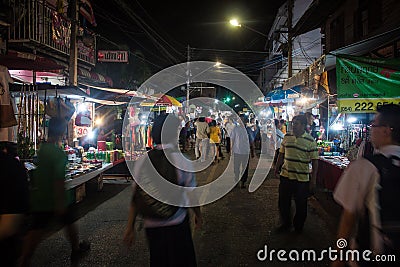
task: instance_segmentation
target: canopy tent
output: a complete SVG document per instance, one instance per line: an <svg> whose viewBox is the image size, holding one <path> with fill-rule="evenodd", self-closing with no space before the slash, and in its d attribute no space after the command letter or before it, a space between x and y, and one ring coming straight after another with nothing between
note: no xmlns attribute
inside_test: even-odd
<svg viewBox="0 0 400 267"><path fill-rule="evenodd" d="M301 93L301 88L300 86L296 86L290 89L284 90L283 91L282 87L278 87L268 93L265 97L265 102L268 103L285 103L294 102L296 98L299 98Z"/></svg>
<svg viewBox="0 0 400 267"><path fill-rule="evenodd" d="M70 86L53 86L46 84L40 84L36 85L37 90L33 90L33 85L12 84L10 87L10 91L11 91L13 95L17 94L21 92L32 92L36 91L40 99L44 99L50 97L59 97L79 100L105 105L121 105L125 104L129 102L131 98L127 96L119 97L122 95L112 93L104 94L100 94L97 92L84 90L78 87ZM138 98L138 102L143 100L143 98Z"/></svg>
<svg viewBox="0 0 400 267"><path fill-rule="evenodd" d="M168 95L159 93L160 94L155 94L151 96L152 98L153 99L148 99L140 103L140 106L148 107L159 106L171 106L182 107L182 104L177 100L173 97Z"/></svg>

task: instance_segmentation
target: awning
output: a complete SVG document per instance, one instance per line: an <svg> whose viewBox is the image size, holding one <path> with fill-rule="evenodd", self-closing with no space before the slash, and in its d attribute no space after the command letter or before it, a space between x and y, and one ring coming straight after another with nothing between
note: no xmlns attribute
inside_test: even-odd
<svg viewBox="0 0 400 267"><path fill-rule="evenodd" d="M301 92L302 87L298 86L295 87L287 90L283 90L283 87L278 87L268 93L265 97L265 103L285 103L294 102L296 98L300 98Z"/></svg>
<svg viewBox="0 0 400 267"><path fill-rule="evenodd" d="M25 53L9 50L6 55L0 55L0 65L4 65L10 70L23 70L46 71L52 71L57 70L64 69L64 66L60 65L55 61L49 58L43 57L29 53Z"/></svg>
<svg viewBox="0 0 400 267"><path fill-rule="evenodd" d="M90 84L101 85L107 85L111 87L113 86L113 82L111 78L95 72L90 71L84 68L78 68L78 82L85 82Z"/></svg>
<svg viewBox="0 0 400 267"><path fill-rule="evenodd" d="M145 106L149 107L158 106L173 106L182 107L182 104L173 97L165 94L154 94L153 96L152 94L152 99L148 99L140 103L140 106Z"/></svg>
<svg viewBox="0 0 400 267"><path fill-rule="evenodd" d="M45 95L47 96L45 97L54 97L59 96L63 98L66 97L66 98L75 99L85 99L89 98L89 96L77 87L63 87L59 88L42 90L38 90L38 94L40 98L44 99Z"/></svg>
<svg viewBox="0 0 400 267"><path fill-rule="evenodd" d="M330 70L336 68L336 58L335 54L344 54L348 55L361 56L367 54L367 53L400 39L400 27L394 29L367 39L338 49L332 52L326 56L326 60L325 65L326 70Z"/></svg>
<svg viewBox="0 0 400 267"><path fill-rule="evenodd" d="M319 59L315 60L310 66L304 69L298 73L289 78L284 82L283 87L284 90L295 87L300 85L303 86L310 86L308 87L314 86L317 81L316 81L315 77L318 76L318 77L324 72L325 66L325 55L322 55Z"/></svg>
<svg viewBox="0 0 400 267"><path fill-rule="evenodd" d="M56 85L64 86L65 84L65 78L63 74L61 73L36 71L35 75L36 77L36 84L45 83ZM31 70L9 70L10 74L13 79L17 82L27 84L33 84L33 71Z"/></svg>
<svg viewBox="0 0 400 267"><path fill-rule="evenodd" d="M36 85L39 98L44 99L50 97L59 97L71 99L81 100L87 102L91 102L104 105L121 105L129 103L131 99L130 97L126 97L118 98L119 94L108 93L112 95L92 95L88 94L82 89L78 87L70 86L56 86L48 84L38 84ZM10 84L10 91L12 95L18 95L24 88L24 86L26 90L33 90L33 84L27 84L23 85L14 83L15 84ZM138 98L138 103L144 99Z"/></svg>
<svg viewBox="0 0 400 267"><path fill-rule="evenodd" d="M146 99L150 98L150 96L137 91L132 90L128 89L114 88L109 88L97 86L95 86L83 83L79 83L84 87L92 88L96 89L113 93L126 95L129 96L142 98Z"/></svg>
<svg viewBox="0 0 400 267"><path fill-rule="evenodd" d="M337 49L331 52L327 55L323 55L318 59L309 67L298 73L292 77L286 80L283 86L284 89L290 88L297 85L305 85L312 86L315 81L315 76L321 74L324 70L328 71L336 68L336 55L348 55L361 56L366 54L374 50L384 46L391 43L395 40L400 40L400 27L392 30L375 36L359 42Z"/></svg>

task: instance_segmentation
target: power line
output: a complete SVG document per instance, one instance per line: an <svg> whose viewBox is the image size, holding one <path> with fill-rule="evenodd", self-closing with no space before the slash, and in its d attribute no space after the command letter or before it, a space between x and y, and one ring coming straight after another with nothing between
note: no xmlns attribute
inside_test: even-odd
<svg viewBox="0 0 400 267"><path fill-rule="evenodd" d="M149 18L153 23L155 25L159 28L159 31L162 31L162 29L159 25L156 20L154 20L152 16L150 16L146 9L142 6L138 0L136 0L136 2L143 11ZM184 45L177 41L168 34L167 32L163 31L164 35L169 38L169 39L180 47L180 51L181 50L185 49L185 45ZM173 49L175 48L173 47L172 47ZM180 54L179 51L178 53Z"/></svg>
<svg viewBox="0 0 400 267"><path fill-rule="evenodd" d="M258 51L240 50L229 50L219 49L201 48L197 48L191 47L191 49L196 50L208 51L225 52L243 53L247 53L262 54L268 54L271 52L265 51L266 52Z"/></svg>
<svg viewBox="0 0 400 267"><path fill-rule="evenodd" d="M125 3L125 1L119 0L114 0L118 5L122 7L126 15L132 19L146 34L149 39L163 52L167 59L171 61L172 63L176 63L179 62L176 57L171 54L163 45L163 44L159 42L156 38L156 37L169 46L173 50L179 54L181 54L177 51L164 39L153 29L139 16L134 12L130 6Z"/></svg>

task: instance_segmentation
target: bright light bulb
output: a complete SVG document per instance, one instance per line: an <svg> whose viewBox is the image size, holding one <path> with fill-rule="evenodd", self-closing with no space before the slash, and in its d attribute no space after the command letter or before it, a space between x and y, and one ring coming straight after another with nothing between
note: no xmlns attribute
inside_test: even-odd
<svg viewBox="0 0 400 267"><path fill-rule="evenodd" d="M95 124L101 126L103 123L103 119L101 118L97 118L95 122Z"/></svg>
<svg viewBox="0 0 400 267"><path fill-rule="evenodd" d="M229 21L231 25L237 27L241 27L241 25L238 21L237 19L232 19Z"/></svg>

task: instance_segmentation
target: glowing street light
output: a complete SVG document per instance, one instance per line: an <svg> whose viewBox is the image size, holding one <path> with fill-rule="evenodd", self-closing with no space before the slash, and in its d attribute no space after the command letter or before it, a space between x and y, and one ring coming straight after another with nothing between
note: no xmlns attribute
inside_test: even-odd
<svg viewBox="0 0 400 267"><path fill-rule="evenodd" d="M229 21L232 26L237 27L241 27L241 25L238 21L237 19L232 19Z"/></svg>
<svg viewBox="0 0 400 267"><path fill-rule="evenodd" d="M243 27L259 34L267 38L269 37L265 34L261 32L246 25L240 23L237 19L234 18L229 21L230 25L234 26L235 27Z"/></svg>

